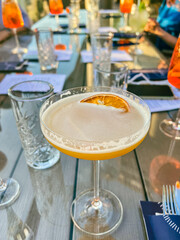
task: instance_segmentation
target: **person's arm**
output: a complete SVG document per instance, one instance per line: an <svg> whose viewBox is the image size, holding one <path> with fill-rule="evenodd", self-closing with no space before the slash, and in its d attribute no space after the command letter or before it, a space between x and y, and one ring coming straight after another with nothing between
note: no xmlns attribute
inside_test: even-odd
<svg viewBox="0 0 180 240"><path fill-rule="evenodd" d="M145 27L144 30L153 34L157 35L159 37L171 47L174 48L177 41L177 38L173 36L167 32L162 29L157 21L153 19L149 19L148 22Z"/></svg>
<svg viewBox="0 0 180 240"><path fill-rule="evenodd" d="M172 35L165 31L161 28L159 30L158 36L171 47L174 48L177 41L177 37L172 36Z"/></svg>

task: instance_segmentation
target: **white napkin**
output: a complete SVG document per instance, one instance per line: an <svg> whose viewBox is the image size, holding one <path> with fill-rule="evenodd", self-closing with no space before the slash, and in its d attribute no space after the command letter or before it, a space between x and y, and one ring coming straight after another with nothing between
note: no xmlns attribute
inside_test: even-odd
<svg viewBox="0 0 180 240"><path fill-rule="evenodd" d="M132 57L127 53L125 52L127 51L119 50L112 50L111 57L111 61L117 62L124 61L133 61ZM92 62L93 58L92 51L88 51L84 50L82 51L81 52L81 58L83 63L88 63Z"/></svg>
<svg viewBox="0 0 180 240"><path fill-rule="evenodd" d="M44 74L30 75L22 74L18 75L14 74L8 74L10 75L6 75L2 81L0 83L0 94L6 94L8 93L8 89L13 86L13 85L23 81L35 80L39 80L46 81L50 83L54 86L54 92L60 92L63 88L66 77L66 75L60 74ZM24 89L27 91L33 92L33 89Z"/></svg>

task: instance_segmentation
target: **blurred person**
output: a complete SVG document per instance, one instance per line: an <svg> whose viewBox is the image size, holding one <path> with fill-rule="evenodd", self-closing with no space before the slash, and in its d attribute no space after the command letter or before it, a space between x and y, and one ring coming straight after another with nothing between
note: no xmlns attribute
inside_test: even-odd
<svg viewBox="0 0 180 240"><path fill-rule="evenodd" d="M156 46L161 50L173 50L177 41L178 36L180 32L180 13L173 5L175 1L176 0L163 0L163 1L159 9L159 14L157 18L157 20L151 19L149 19L146 25L144 30L157 36L156 41Z"/></svg>
<svg viewBox="0 0 180 240"><path fill-rule="evenodd" d="M2 1L0 1L0 42L4 41L13 35L13 33L11 29L8 29L4 27L2 16ZM21 8L20 8L21 10L24 22L24 26L20 28L17 29L17 32L28 31L29 31L31 26L31 22L26 12Z"/></svg>

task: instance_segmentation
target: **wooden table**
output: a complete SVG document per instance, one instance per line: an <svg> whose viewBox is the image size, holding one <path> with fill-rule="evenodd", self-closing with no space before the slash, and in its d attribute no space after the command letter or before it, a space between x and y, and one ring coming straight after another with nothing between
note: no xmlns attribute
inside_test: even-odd
<svg viewBox="0 0 180 240"><path fill-rule="evenodd" d="M85 235L78 231L71 221L69 209L72 201L81 191L91 188L93 184L92 167L92 162L79 159L75 159L64 154L61 154L60 161L52 167L46 170L35 170L27 166L23 151L17 131L14 118L9 99L6 95L0 95L0 175L2 178L13 177L20 183L21 191L19 198L9 207L0 211L0 240L10 239L17 234L19 227L20 229L25 222L33 232L35 240L57 240L61 239L66 240L88 240L96 238ZM101 161L100 180L100 186L115 193L122 201L124 212L123 220L117 231L111 235L99 238L105 240L129 240L136 239L141 240L146 239L146 235L142 215L140 208L140 200L161 201L161 188L164 183L172 184L179 178L180 172L179 168L175 169L174 161L160 161L159 156L168 154L168 150L172 142L170 138L165 136L159 129L160 122L165 118L174 117L176 112L172 112L152 113L150 131L142 144L133 151L121 157L109 160ZM79 51L74 49L74 53L70 62L64 62L60 63L56 73L67 73L67 78L64 88L91 84L91 79L87 77L88 68L91 68L91 63L86 65L81 63ZM175 141L172 156L176 162L178 167L180 163L180 141ZM34 62L29 65L28 69L34 73L40 73L39 62ZM14 41L11 39L1 46L0 51L10 51L9 43ZM83 49L86 43L86 36L82 35L80 43L80 49ZM4 55L0 54L0 60L6 60L11 58L11 54ZM62 34L61 39L67 40L70 36ZM161 58L158 52L152 47L161 60ZM1 80L5 76L0 74Z"/></svg>

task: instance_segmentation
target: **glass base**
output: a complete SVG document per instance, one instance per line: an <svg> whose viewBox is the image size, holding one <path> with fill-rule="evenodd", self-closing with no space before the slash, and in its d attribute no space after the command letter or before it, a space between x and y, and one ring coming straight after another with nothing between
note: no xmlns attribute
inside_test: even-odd
<svg viewBox="0 0 180 240"><path fill-rule="evenodd" d="M28 52L28 49L26 48L17 47L13 49L12 48L12 53L15 54L23 54Z"/></svg>
<svg viewBox="0 0 180 240"><path fill-rule="evenodd" d="M124 26L120 28L119 27L119 31L126 32L124 33L131 32L132 28L130 26L126 25L127 26Z"/></svg>
<svg viewBox="0 0 180 240"><path fill-rule="evenodd" d="M12 204L18 197L20 193L20 187L17 181L11 178L10 179L6 179L4 180L3 178L3 182L7 183L7 187L5 191L1 192L0 193L0 208L4 208Z"/></svg>
<svg viewBox="0 0 180 240"><path fill-rule="evenodd" d="M134 55L142 55L143 53L143 51L141 49L137 48L132 48L134 49L130 49L129 53L130 53Z"/></svg>
<svg viewBox="0 0 180 240"><path fill-rule="evenodd" d="M30 160L27 155L26 157L27 161L27 164L31 167L35 169L45 169L49 168L53 166L59 161L60 157L60 152L56 149L50 146L49 148L46 147L38 149L38 151L34 152L33 154L33 158L34 159Z"/></svg>
<svg viewBox="0 0 180 240"><path fill-rule="evenodd" d="M96 236L100 236L111 233L113 231L119 226L122 220L123 216L123 210L122 205L120 201L115 194L107 190L103 190L101 189L99 193L100 198L99 202L94 200L94 190L89 190L82 193L74 200L71 206L71 216L74 223L76 227L84 233Z"/></svg>
<svg viewBox="0 0 180 240"><path fill-rule="evenodd" d="M175 122L174 122L171 120L166 119L164 120L160 123L160 129L165 135L169 137L174 138L177 140L180 140L180 129L176 129L175 126Z"/></svg>

